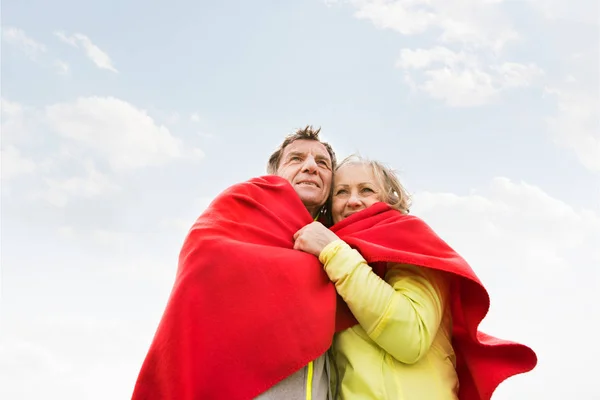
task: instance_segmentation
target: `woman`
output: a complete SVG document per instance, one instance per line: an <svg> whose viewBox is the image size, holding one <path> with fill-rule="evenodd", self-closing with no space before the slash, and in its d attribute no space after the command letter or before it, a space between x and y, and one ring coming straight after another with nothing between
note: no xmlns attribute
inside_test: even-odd
<svg viewBox="0 0 600 400"><path fill-rule="evenodd" d="M330 279L358 322L352 327L336 334L332 348L339 375L337 385L341 399L434 399L438 400L457 399L458 387L455 356L451 341L452 319L450 304L451 276L444 272L405 264L389 263L381 280L361 255L320 223L315 222L299 230L295 235L295 248L318 256ZM401 213L408 213L408 196L393 172L377 162L364 160L357 156L350 156L341 162L335 172L331 206L331 214L334 224L379 202L385 202Z"/></svg>

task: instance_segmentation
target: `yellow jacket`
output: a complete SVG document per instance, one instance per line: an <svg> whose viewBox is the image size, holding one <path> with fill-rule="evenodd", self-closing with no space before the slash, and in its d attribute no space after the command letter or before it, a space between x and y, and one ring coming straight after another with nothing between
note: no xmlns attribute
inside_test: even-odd
<svg viewBox="0 0 600 400"><path fill-rule="evenodd" d="M333 386L339 381L339 392L341 399L359 400L364 399L425 400L457 400L458 380L455 370L455 356L451 343L452 320L448 302L450 289L449 279L441 272L404 264L390 264L384 281L376 275L360 254L341 240L336 240L324 248L319 257L329 277L360 324L339 333L334 337L333 350L339 376L332 372Z"/></svg>

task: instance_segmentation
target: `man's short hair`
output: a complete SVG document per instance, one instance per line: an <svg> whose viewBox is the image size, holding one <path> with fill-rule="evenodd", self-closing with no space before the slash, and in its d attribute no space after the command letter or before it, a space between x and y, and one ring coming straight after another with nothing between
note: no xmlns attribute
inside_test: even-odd
<svg viewBox="0 0 600 400"><path fill-rule="evenodd" d="M310 125L307 125L306 127L298 129L294 132L286 136L280 146L270 155L267 167L267 174L276 174L279 167L284 150L288 145L297 140L314 140L324 145L331 159L331 163L332 173L336 166L336 156L330 144L320 140L319 135L321 128L315 129Z"/></svg>

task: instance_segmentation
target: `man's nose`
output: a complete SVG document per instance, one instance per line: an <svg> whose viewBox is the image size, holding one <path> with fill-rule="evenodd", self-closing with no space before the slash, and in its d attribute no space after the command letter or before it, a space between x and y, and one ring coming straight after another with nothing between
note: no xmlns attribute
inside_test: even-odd
<svg viewBox="0 0 600 400"><path fill-rule="evenodd" d="M317 170L317 165L314 158L309 156L310 157L307 157L304 163L302 168L303 172L315 173Z"/></svg>

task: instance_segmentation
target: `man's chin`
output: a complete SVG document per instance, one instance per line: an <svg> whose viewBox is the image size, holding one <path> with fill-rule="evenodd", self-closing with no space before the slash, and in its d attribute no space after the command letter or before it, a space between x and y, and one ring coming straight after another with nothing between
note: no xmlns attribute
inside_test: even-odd
<svg viewBox="0 0 600 400"><path fill-rule="evenodd" d="M306 193L298 193L300 198L302 202L309 211L313 209L317 209L324 205L325 204L325 200L324 200L322 195L309 195Z"/></svg>

